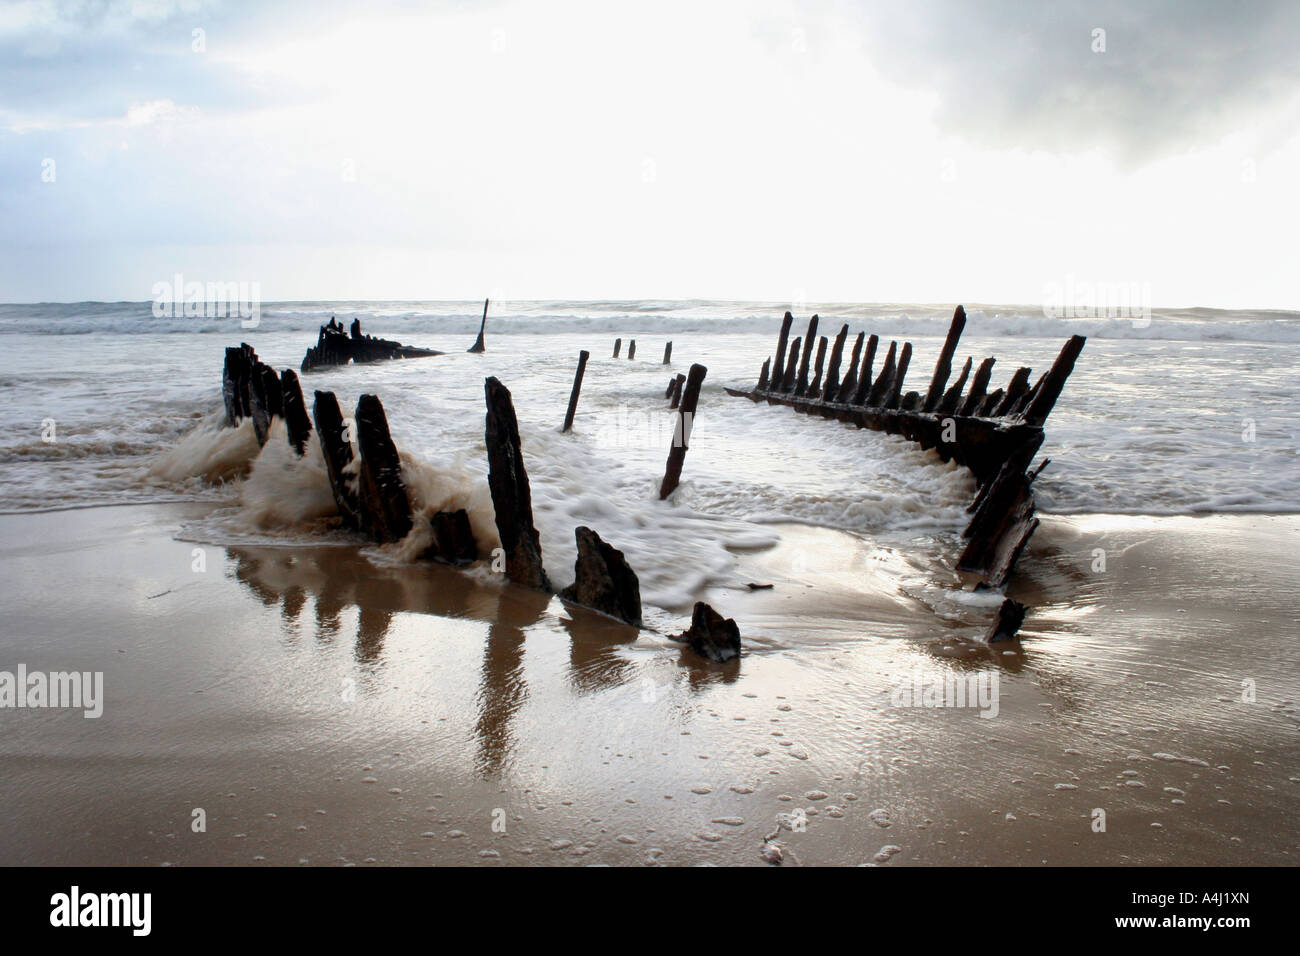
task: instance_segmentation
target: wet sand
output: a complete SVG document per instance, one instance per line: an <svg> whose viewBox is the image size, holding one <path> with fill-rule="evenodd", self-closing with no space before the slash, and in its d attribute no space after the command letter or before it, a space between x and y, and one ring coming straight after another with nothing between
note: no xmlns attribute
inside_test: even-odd
<svg viewBox="0 0 1300 956"><path fill-rule="evenodd" d="M869 864L887 846L887 864L1089 864L1288 865L1300 858L1300 662L1296 517L1045 517L1010 591L1032 607L1019 642L990 648L979 643L991 606L955 589L955 540L921 539L893 549L846 533L783 525L778 548L738 554L735 584L701 596L740 623L747 652L729 666L704 663L658 632L637 630L489 578L436 566L376 567L354 547L224 547L181 540L185 523L211 505L119 507L0 518L0 669L104 671L106 704L99 720L68 710L0 710L0 864L213 864L760 865L764 838L776 832L788 865ZM896 691L919 675L998 675L997 716L981 717L979 708L899 707ZM207 818L204 833L192 828L196 808Z"/></svg>

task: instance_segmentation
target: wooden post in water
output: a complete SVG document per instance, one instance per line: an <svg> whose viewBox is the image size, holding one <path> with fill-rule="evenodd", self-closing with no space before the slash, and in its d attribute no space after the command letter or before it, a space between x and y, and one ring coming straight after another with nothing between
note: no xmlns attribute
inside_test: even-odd
<svg viewBox="0 0 1300 956"><path fill-rule="evenodd" d="M824 387L821 393L825 401L832 401L836 399L840 386L839 373L844 345L849 331L848 325L844 324L836 338L831 353Z"/></svg>
<svg viewBox="0 0 1300 956"><path fill-rule="evenodd" d="M761 369L759 381L757 387L757 391L763 391L768 388L769 380L771 359L765 359Z"/></svg>
<svg viewBox="0 0 1300 956"><path fill-rule="evenodd" d="M817 355L815 363L815 377L809 386L807 394L812 398L817 398L820 394L824 366L828 343L827 337L823 336L819 338Z"/></svg>
<svg viewBox="0 0 1300 956"><path fill-rule="evenodd" d="M972 359L968 357L956 383L946 391L936 410L942 414L950 414L954 412L961 398L962 391L970 374L972 363Z"/></svg>
<svg viewBox="0 0 1300 956"><path fill-rule="evenodd" d="M510 392L496 377L487 377L485 381L485 399L487 407L485 439L489 462L489 484L501 546L504 552L507 578L514 583L549 592L552 588L543 567L539 536L533 522L530 487L523 460L517 421Z"/></svg>
<svg viewBox="0 0 1300 956"><path fill-rule="evenodd" d="M488 310L489 300L485 298L483 313L480 329L475 344L466 351L470 353L483 353L485 349L484 337L486 318Z"/></svg>
<svg viewBox="0 0 1300 956"><path fill-rule="evenodd" d="M225 349L225 362L223 370L223 397L227 415L227 424L231 427L236 427L240 420L251 415L248 398L253 364L256 360L255 352L246 343L237 348L229 347Z"/></svg>
<svg viewBox="0 0 1300 956"><path fill-rule="evenodd" d="M986 395L987 386L990 380L992 369L996 361L995 357L990 356L983 360L976 373L966 399L959 410L959 414L963 416L975 415Z"/></svg>
<svg viewBox="0 0 1300 956"><path fill-rule="evenodd" d="M899 357L895 374L890 383L887 399L884 404L887 408L894 409L899 408L902 387L909 364L912 351L911 342L905 342Z"/></svg>
<svg viewBox="0 0 1300 956"><path fill-rule="evenodd" d="M286 426L288 441L300 458L303 454L311 431L311 425L306 409L299 381L296 374L291 369L285 369L281 374L280 380L282 396L283 416Z"/></svg>
<svg viewBox="0 0 1300 956"><path fill-rule="evenodd" d="M880 373L866 397L865 403L867 407L877 407L882 404L892 381L896 364L897 342L891 341L885 362Z"/></svg>
<svg viewBox="0 0 1300 956"><path fill-rule="evenodd" d="M1041 426L1049 415L1062 390L1066 380L1071 373L1086 340L1084 336L1074 335L1068 340L1046 375L1039 381L1034 394L1023 413L1024 420L1031 425Z"/></svg>
<svg viewBox="0 0 1300 956"><path fill-rule="evenodd" d="M360 511L356 495L349 484L346 472L354 459L347 427L344 422L338 402L333 392L316 390L314 395L313 416L325 463L329 482L340 517L345 527L355 531L361 529Z"/></svg>
<svg viewBox="0 0 1300 956"><path fill-rule="evenodd" d="M683 392L675 431L659 496L661 500L666 499L678 486L695 414L697 407L700 388L707 373L707 368L699 364L693 364L690 369Z"/></svg>
<svg viewBox="0 0 1300 956"><path fill-rule="evenodd" d="M589 351L581 350L572 388L571 394L566 415L561 432L569 432L572 428L586 366L589 356Z"/></svg>
<svg viewBox="0 0 1300 956"><path fill-rule="evenodd" d="M865 332L860 332L855 341L851 355L848 370L840 387L833 400L840 403L844 403L850 399L856 390L857 380L857 370L865 339Z"/></svg>
<svg viewBox="0 0 1300 956"><path fill-rule="evenodd" d="M1019 367L1015 372L999 402L993 405L988 411L991 416L999 417L1008 413L1012 407L1022 399L1027 392L1029 387L1028 382L1032 369L1028 367Z"/></svg>
<svg viewBox="0 0 1300 956"><path fill-rule="evenodd" d="M781 380L779 391L783 393L788 393L793 389L796 375L796 369L799 359L799 355L802 341L800 337L796 337L790 346L786 367Z"/></svg>
<svg viewBox="0 0 1300 956"><path fill-rule="evenodd" d="M813 350L813 344L816 340L819 317L814 314L810 320L807 333L803 340L804 344L804 349L794 390L795 396L803 396L808 390L808 373Z"/></svg>
<svg viewBox="0 0 1300 956"><path fill-rule="evenodd" d="M622 339L621 341L621 337L616 339L614 344L612 358L618 358L620 354Z"/></svg>
<svg viewBox="0 0 1300 956"><path fill-rule="evenodd" d="M252 366L248 395L255 434L260 447L266 444L272 418L283 414L283 399L279 377L270 366L255 360Z"/></svg>
<svg viewBox="0 0 1300 956"><path fill-rule="evenodd" d="M360 455L360 466L358 470L358 496L364 528L380 543L389 543L401 540L410 532L412 525L410 503L401 474L400 458L391 437L383 406L376 395L362 394L355 412L356 434Z"/></svg>
<svg viewBox="0 0 1300 956"><path fill-rule="evenodd" d="M856 389L851 399L852 404L861 406L866 404L873 384L873 365L879 342L879 336L871 333L867 341L867 347L863 359Z"/></svg>
<svg viewBox="0 0 1300 956"><path fill-rule="evenodd" d="M672 342L668 341L665 347L662 364L666 365L671 363Z"/></svg>
<svg viewBox="0 0 1300 956"><path fill-rule="evenodd" d="M683 388L686 381L686 376L679 373L674 380L671 393L670 409L674 409L678 408L682 395Z"/></svg>
<svg viewBox="0 0 1300 956"><path fill-rule="evenodd" d="M966 314L962 305L957 305L940 357L937 362L934 375L927 394L923 410L927 412L934 411L942 399L951 371L951 364L958 342L966 321Z"/></svg>
<svg viewBox="0 0 1300 956"><path fill-rule="evenodd" d="M785 311L778 341L778 345L772 367L773 378L771 388L778 391L782 380L785 366L785 359L789 333L793 320L791 311Z"/></svg>
<svg viewBox="0 0 1300 956"><path fill-rule="evenodd" d="M627 356L627 360L634 360L636 348L636 340L632 339L629 344Z"/></svg>

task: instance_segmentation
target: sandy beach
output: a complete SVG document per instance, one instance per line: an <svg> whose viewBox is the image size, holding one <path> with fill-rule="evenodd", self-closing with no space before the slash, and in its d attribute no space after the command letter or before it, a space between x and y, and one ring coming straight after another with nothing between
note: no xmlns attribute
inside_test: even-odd
<svg viewBox="0 0 1300 956"><path fill-rule="evenodd" d="M86 509L0 517L2 669L103 671L105 708L97 720L72 710L9 710L0 742L0 864L182 865L585 864L765 864L758 851L774 832L787 865L1293 864L1300 853L1300 678L1294 549L1300 516L1046 517L1009 590L1032 608L1018 642L989 647L978 641L989 612L982 596L958 590L951 539L920 536L905 550L841 531L780 524L778 547L737 553L735 582L699 595L739 621L746 649L738 663L708 664L655 630L638 630L492 578L429 564L380 566L352 545L223 547L185 538L212 503ZM898 692L920 677L997 675L996 715L989 708L900 706Z"/></svg>

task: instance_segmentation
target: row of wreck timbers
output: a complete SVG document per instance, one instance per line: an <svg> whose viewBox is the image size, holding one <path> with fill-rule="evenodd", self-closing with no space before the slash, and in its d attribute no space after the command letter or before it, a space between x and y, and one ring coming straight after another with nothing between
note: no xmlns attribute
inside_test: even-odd
<svg viewBox="0 0 1300 956"><path fill-rule="evenodd" d="M874 367L880 337L858 333L846 366L843 358L850 326L843 325L833 343L817 335L819 316L811 317L806 336L789 339L794 316L785 312L774 356L763 363L757 384L748 390L725 387L727 394L905 437L971 470L977 485L957 569L978 578L977 587L1002 590L1038 524L1031 485L1049 461L1029 467L1044 440L1043 427L1085 343L1083 336L1072 336L1051 366L1030 386L1031 368L1018 367L1005 387L988 390L995 358L985 358L971 376L973 360L968 357L956 381L949 385L958 342L967 321L963 306L957 307L926 393L902 390L912 353L911 343L891 342L878 373ZM427 519L414 514L382 403L376 395L362 394L349 423L332 391L316 391L309 416L297 374L287 369L280 373L260 361L250 345L227 349L222 386L229 426L250 418L259 445L268 441L272 418L281 418L294 453L304 456L314 423L341 524L382 544L402 540L418 521L428 520L430 541L425 558L463 566L483 556L466 511L438 512ZM487 377L485 389L489 484L506 577L517 585L553 592L543 564L515 411L509 390L496 377ZM640 583L622 554L588 527L577 527L575 582L559 596L637 626L641 625ZM360 335L358 323L347 337L331 319L301 369L352 362L442 354ZM665 394L679 419L659 497L667 498L679 479L706 367L692 364L689 375L674 375ZM709 659L725 663L741 654L738 625L701 602L695 605L690 630L674 637ZM1006 598L984 635L988 643L1014 638L1027 608ZM563 432L571 428L588 354L580 356ZM482 327L472 352L484 351ZM818 341L814 363L811 342Z"/></svg>
<svg viewBox="0 0 1300 956"><path fill-rule="evenodd" d="M305 456L314 425L341 524L382 544L401 541L419 521L428 520L430 544L420 557L456 565L466 565L484 556L487 549L475 539L467 511L440 511L427 518L415 513L402 474L400 456L391 436L383 404L376 395L361 394L351 421L346 420L334 392L317 390L309 416L298 377L290 368L278 374L246 343L226 350L222 381L227 423L231 428L250 418L259 446L268 442L274 417L283 420L288 442L296 455ZM484 386L487 411L485 439L489 458L489 485L506 578L516 584L550 593L554 591L543 565L539 534L533 520L530 488L511 391L495 377L487 377ZM560 592L561 598L639 627L643 621L638 578L620 551L603 541L592 528L576 527L575 583ZM691 628L675 637L709 660L724 662L740 656L740 636L737 624L702 602L695 604ZM668 474L679 475L685 442L670 451ZM565 426L571 424L581 380L581 366ZM704 366L693 366L692 375L702 381ZM690 429L688 416L677 434ZM321 336L338 334L332 327Z"/></svg>

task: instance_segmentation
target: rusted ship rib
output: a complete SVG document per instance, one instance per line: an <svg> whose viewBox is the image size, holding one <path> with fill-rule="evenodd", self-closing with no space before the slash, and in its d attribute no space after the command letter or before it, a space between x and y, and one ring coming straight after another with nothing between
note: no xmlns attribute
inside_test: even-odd
<svg viewBox="0 0 1300 956"><path fill-rule="evenodd" d="M349 331L345 331L342 325L332 318L329 324L320 327L317 345L308 349L301 364L300 371L306 373L320 367L338 366L353 363L358 364L404 358L429 357L445 354L439 351L409 346L393 341L362 334L359 320L354 318Z"/></svg>
<svg viewBox="0 0 1300 956"><path fill-rule="evenodd" d="M927 391L902 391L913 349L911 343L891 342L878 373L874 365L881 341L877 335L858 334L842 378L840 373L849 327L843 324L834 342L826 365L828 338L820 338L810 380L810 359L820 317L813 315L805 337L788 341L794 316L785 313L774 357L764 362L757 385L749 390L726 388L729 395L789 406L802 413L842 421L907 438L970 469L978 482L978 493L969 510L972 517L964 533L966 544L957 568L975 574L989 587L1002 588L1037 525L1031 484L1047 462L1032 471L1026 470L1045 439L1043 428L1085 343L1084 336L1073 336L1062 349L1051 368L1030 385L1031 368L1019 367L1004 388L988 391L995 358L984 358L971 378L972 360L968 357L956 381L950 386L953 359L967 318L963 306L958 305Z"/></svg>

